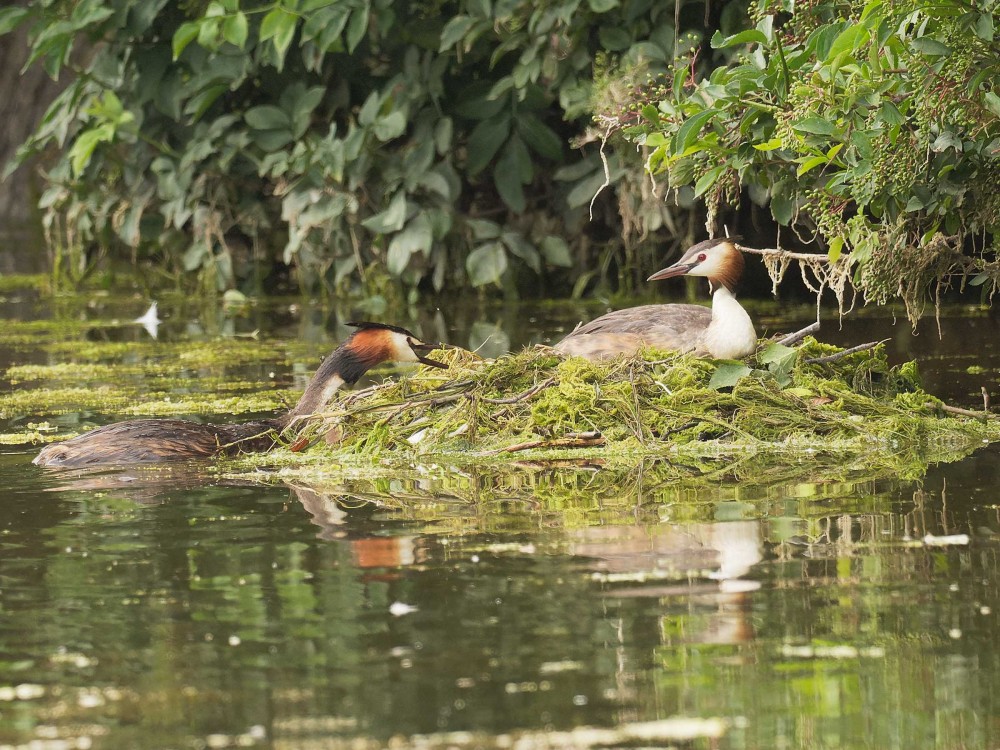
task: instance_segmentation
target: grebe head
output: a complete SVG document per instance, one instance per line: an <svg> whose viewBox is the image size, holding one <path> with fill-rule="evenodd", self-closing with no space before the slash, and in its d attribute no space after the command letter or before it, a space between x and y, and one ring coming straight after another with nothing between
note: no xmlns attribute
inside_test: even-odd
<svg viewBox="0 0 1000 750"><path fill-rule="evenodd" d="M325 408L337 390L344 384L353 385L370 369L386 361L409 362L418 362L435 367L446 368L445 364L424 356L429 352L444 345L425 344L405 329L385 324L366 322L347 323L358 329L321 363L296 406L280 420L284 425L301 416L315 413Z"/></svg>
<svg viewBox="0 0 1000 750"><path fill-rule="evenodd" d="M409 362L417 362L437 368L447 368L446 364L437 361L425 355L430 352L444 345L424 343L409 331L403 328L386 324L367 322L351 322L346 325L358 328L343 345L344 349L352 354L365 371L384 361ZM354 382L345 376L346 382Z"/></svg>
<svg viewBox="0 0 1000 750"><path fill-rule="evenodd" d="M721 287L727 288L730 292L734 292L743 273L745 264L743 256L734 243L737 237L706 240L691 247L678 262L651 275L648 281L659 280L684 275L708 277L711 292Z"/></svg>

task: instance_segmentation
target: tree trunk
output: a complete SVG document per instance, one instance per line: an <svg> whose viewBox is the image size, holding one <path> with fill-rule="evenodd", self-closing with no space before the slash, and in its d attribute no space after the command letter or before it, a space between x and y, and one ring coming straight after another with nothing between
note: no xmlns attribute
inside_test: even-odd
<svg viewBox="0 0 1000 750"><path fill-rule="evenodd" d="M21 73L28 56L27 29L23 26L0 38L0 173L4 169L20 145L32 131L53 99L62 88L62 84L51 80L37 63ZM35 212L35 206L42 186L35 163L29 162L18 169L0 183L0 233L7 235L15 234L31 239L27 244L6 242L0 245L0 272L37 270L45 264L40 238L40 231ZM15 0L19 5L29 5L28 0Z"/></svg>

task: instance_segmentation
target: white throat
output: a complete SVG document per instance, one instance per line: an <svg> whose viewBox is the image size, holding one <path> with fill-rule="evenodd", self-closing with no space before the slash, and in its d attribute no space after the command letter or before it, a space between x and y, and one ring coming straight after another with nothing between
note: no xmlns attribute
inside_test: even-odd
<svg viewBox="0 0 1000 750"><path fill-rule="evenodd" d="M720 359L740 359L753 352L757 343L757 335L749 315L725 286L721 285L712 294L712 321L702 334L700 347L713 357Z"/></svg>
<svg viewBox="0 0 1000 750"><path fill-rule="evenodd" d="M313 412L319 412L325 409L337 391L343 386L345 381L339 375L335 375L327 382L319 396L318 403L312 407Z"/></svg>
<svg viewBox="0 0 1000 750"><path fill-rule="evenodd" d="M311 391L309 386L294 408L288 414L286 419L291 420L321 412L328 404L339 389L344 385L345 381L339 374L335 374L324 384L321 390Z"/></svg>
<svg viewBox="0 0 1000 750"><path fill-rule="evenodd" d="M392 359L398 362L415 362L419 361L415 353L411 347L409 337L403 334L396 332L392 332L391 336L393 351Z"/></svg>

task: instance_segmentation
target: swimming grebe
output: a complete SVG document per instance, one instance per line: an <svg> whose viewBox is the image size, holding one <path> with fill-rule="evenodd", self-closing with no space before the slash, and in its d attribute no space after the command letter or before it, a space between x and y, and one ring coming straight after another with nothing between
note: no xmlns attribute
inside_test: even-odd
<svg viewBox="0 0 1000 750"><path fill-rule="evenodd" d="M711 309L699 305L677 304L647 305L611 312L577 328L555 345L555 349L569 355L576 355L595 360L636 352L643 345L723 359L738 359L749 355L756 347L757 337L750 317L733 295L744 270L743 255L729 238L702 241L690 248L678 262L651 275L650 281L686 275L707 277L712 298Z"/></svg>
<svg viewBox="0 0 1000 750"><path fill-rule="evenodd" d="M290 425L296 419L322 410L342 385L355 383L366 371L385 361L416 362L442 368L448 367L424 355L438 346L424 343L404 328L375 323L351 323L358 329L328 357L321 363L295 407L278 417L239 424L203 424L177 419L139 419L108 425L63 442L45 446L32 463L41 466L67 468L164 462L270 450L275 444L274 435Z"/></svg>

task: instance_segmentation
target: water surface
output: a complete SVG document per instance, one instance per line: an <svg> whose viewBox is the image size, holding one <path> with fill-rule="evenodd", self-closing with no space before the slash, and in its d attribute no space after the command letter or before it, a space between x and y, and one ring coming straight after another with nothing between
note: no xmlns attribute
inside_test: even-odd
<svg viewBox="0 0 1000 750"><path fill-rule="evenodd" d="M270 747L317 748L400 746L449 747L599 747L627 745L717 748L994 748L1000 746L1000 501L997 496L998 449L990 446L959 463L932 467L919 480L849 475L788 478L721 474L709 484L659 483L649 462L609 477L600 467L520 465L505 473L451 469L430 479L359 479L323 486L231 482L198 468L83 476L45 471L29 465L34 448L9 447L0 459L0 684L0 745L47 748ZM956 309L943 317L946 338L882 318L863 318L823 332L837 344L890 337L894 358L918 357L931 390L969 408L997 382L996 324L991 317ZM572 322L581 310L522 307L396 320L460 344L519 345ZM186 315L166 307L165 340L251 333L328 347L343 333L325 313L284 307L241 317ZM13 346L0 354L7 365L60 357L41 344ZM83 306L76 315L129 318L130 300L117 309ZM294 366L260 363L287 384ZM142 331L98 329L84 336L141 336ZM108 421L115 414L77 414L84 423ZM18 315L46 314L45 304L18 310Z"/></svg>

